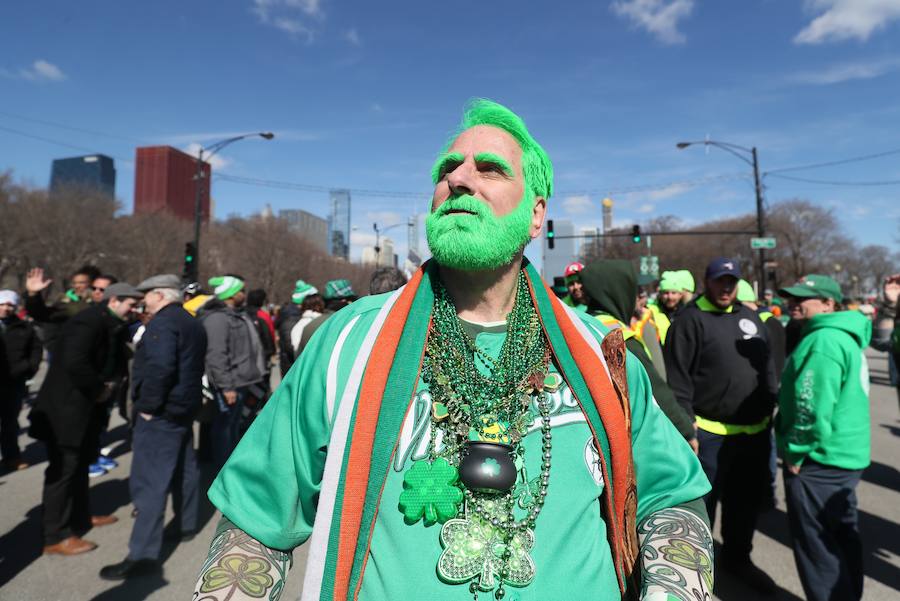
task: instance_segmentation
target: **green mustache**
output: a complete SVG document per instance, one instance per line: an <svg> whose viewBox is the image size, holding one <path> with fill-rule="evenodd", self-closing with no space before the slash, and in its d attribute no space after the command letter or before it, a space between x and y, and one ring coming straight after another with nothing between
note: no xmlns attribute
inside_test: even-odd
<svg viewBox="0 0 900 601"><path fill-rule="evenodd" d="M451 197L433 212L435 217L443 217L454 211L464 211L475 215L481 218L485 218L494 217L493 212L487 204L470 195L463 195L455 197Z"/></svg>

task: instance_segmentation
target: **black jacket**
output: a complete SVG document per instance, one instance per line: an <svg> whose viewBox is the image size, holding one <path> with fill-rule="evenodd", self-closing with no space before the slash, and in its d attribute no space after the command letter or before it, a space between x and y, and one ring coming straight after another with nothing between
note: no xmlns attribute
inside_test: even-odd
<svg viewBox="0 0 900 601"><path fill-rule="evenodd" d="M70 318L91 306L89 299L82 299L75 301L64 295L55 303L48 306L45 301L42 293L33 295L29 294L25 296L25 308L27 313L40 326L42 339L45 347L52 353L54 345L61 331L62 325Z"/></svg>
<svg viewBox="0 0 900 601"><path fill-rule="evenodd" d="M630 261L622 260L600 260L590 263L582 272L581 277L583 286L588 298L588 309L591 314L606 313L623 324L629 324L635 309L638 288L636 271ZM637 338L631 337L625 341L626 348L634 354L644 367L650 381L653 395L661 409L682 435L689 440L695 436L692 420L681 407L676 400L673 393L655 367L648 352Z"/></svg>
<svg viewBox="0 0 900 601"><path fill-rule="evenodd" d="M202 402L201 383L204 370L207 342L206 333L202 325L178 304L170 304L158 311L149 322L143 335L137 345L132 370L132 396L135 411L164 416L175 421L192 420Z"/></svg>
<svg viewBox="0 0 900 601"><path fill-rule="evenodd" d="M113 315L104 303L88 307L64 323L60 332L45 380L39 392L32 415L33 431L52 436L63 446L81 446L89 430L106 412L105 406L97 403L104 391L106 382L123 381L127 376L128 351L126 345L127 331L126 324Z"/></svg>
<svg viewBox="0 0 900 601"><path fill-rule="evenodd" d="M743 425L755 424L772 415L777 391L773 361L769 348L768 331L756 313L737 302L730 313L708 310L709 301L702 296L683 308L668 332L664 349L668 382L678 401L689 414L728 424Z"/></svg>
<svg viewBox="0 0 900 601"><path fill-rule="evenodd" d="M292 303L282 308L280 313L274 324L278 335L279 365L282 376L287 374L295 359L294 352L291 343L291 331L301 317L301 312L298 305Z"/></svg>
<svg viewBox="0 0 900 601"><path fill-rule="evenodd" d="M42 347L32 324L13 315L9 319L5 325L0 324L0 389L30 378L37 372L42 358Z"/></svg>

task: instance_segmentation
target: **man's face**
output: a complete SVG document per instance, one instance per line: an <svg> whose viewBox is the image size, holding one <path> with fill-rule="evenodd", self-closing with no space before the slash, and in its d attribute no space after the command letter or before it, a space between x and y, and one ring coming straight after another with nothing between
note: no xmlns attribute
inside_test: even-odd
<svg viewBox="0 0 900 601"><path fill-rule="evenodd" d="M771 303L775 295L771 292L765 292L764 295L764 299L767 303Z"/></svg>
<svg viewBox="0 0 900 601"><path fill-rule="evenodd" d="M635 310L635 315L640 316L643 312L646 307L648 300L648 293L644 290L639 290L639 291L636 297Z"/></svg>
<svg viewBox="0 0 900 601"><path fill-rule="evenodd" d="M121 319L125 320L131 312L137 303L137 299L131 298L124 298L120 299L116 297L112 297L109 301L108 305L110 310Z"/></svg>
<svg viewBox="0 0 900 601"><path fill-rule="evenodd" d="M14 313L16 308L13 304L9 303L0 304L0 319L5 319L9 317Z"/></svg>
<svg viewBox="0 0 900 601"><path fill-rule="evenodd" d="M539 236L545 210L545 199L534 200L534 196L525 184L522 168L522 151L515 139L503 130L489 126L476 126L465 131L457 137L446 153L441 156L435 166L436 183L432 203L432 212L426 220L426 230L429 246L438 263L444 266L469 271L496 269L510 263L530 239Z"/></svg>
<svg viewBox="0 0 900 601"><path fill-rule="evenodd" d="M244 290L239 290L236 294L232 296L229 300L231 300L234 307L240 307L245 304L246 296Z"/></svg>
<svg viewBox="0 0 900 601"><path fill-rule="evenodd" d="M706 280L706 296L714 305L720 309L726 309L734 304L737 292L737 285L738 279L731 275L724 275L717 278Z"/></svg>
<svg viewBox="0 0 900 601"><path fill-rule="evenodd" d="M675 290L666 290L659 293L659 298L662 305L668 310L674 310L678 305L682 299L682 295L681 291Z"/></svg>
<svg viewBox="0 0 900 601"><path fill-rule="evenodd" d="M796 297L789 297L788 300L789 313L792 320L804 321L810 319L816 315L823 313L830 313L835 311L835 302L831 299Z"/></svg>
<svg viewBox="0 0 900 601"><path fill-rule="evenodd" d="M75 274L72 278L71 283L72 289L78 297L84 298L87 296L89 287L91 283L89 276L86 274Z"/></svg>
<svg viewBox="0 0 900 601"><path fill-rule="evenodd" d="M572 299L572 300L578 304L586 304L587 300L580 277L576 276L570 276L567 280L567 288Z"/></svg>
<svg viewBox="0 0 900 601"><path fill-rule="evenodd" d="M163 294L158 290L150 290L145 295L143 301L144 301L145 311L143 311L149 315L153 315L162 307L164 300Z"/></svg>
<svg viewBox="0 0 900 601"><path fill-rule="evenodd" d="M91 288L91 300L95 303L100 303L103 299L103 294L107 288L111 283L109 279L102 277L98 277L93 282Z"/></svg>

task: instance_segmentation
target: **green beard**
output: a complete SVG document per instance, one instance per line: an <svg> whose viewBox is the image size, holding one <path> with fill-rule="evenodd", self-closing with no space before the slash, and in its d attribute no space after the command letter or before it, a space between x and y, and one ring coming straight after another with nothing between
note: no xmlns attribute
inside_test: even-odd
<svg viewBox="0 0 900 601"><path fill-rule="evenodd" d="M469 195L465 195L449 199L426 218L426 237L434 259L442 266L463 271L480 271L496 269L509 264L531 239L530 234L534 197L526 187L522 200L511 213L498 218L487 204ZM447 214L452 210L464 210L474 214Z"/></svg>

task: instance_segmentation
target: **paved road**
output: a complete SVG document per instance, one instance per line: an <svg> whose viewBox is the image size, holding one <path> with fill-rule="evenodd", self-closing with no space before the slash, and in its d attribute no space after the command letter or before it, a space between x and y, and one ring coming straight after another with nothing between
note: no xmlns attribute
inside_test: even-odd
<svg viewBox="0 0 900 601"><path fill-rule="evenodd" d="M125 439L125 424L115 415L110 435L119 467L103 477L91 481L92 505L95 513L111 513L120 518L117 524L93 530L85 537L100 544L96 551L76 557L40 556L40 494L45 459L42 446L23 435L21 442L28 460L34 464L29 469L0 476L0 495L3 507L0 522L0 601L155 601L189 599L200 563L204 557L218 517L207 502L203 507L201 522L205 525L201 534L191 542L166 546L163 577L147 578L116 584L98 579L98 568L125 558L131 525L128 479L131 455ZM873 461L858 489L861 511L860 524L866 547L865 599L871 601L900 600L900 473L896 467L900 440L900 415L895 391L887 385L885 355L870 353L873 384L871 397ZM779 508L763 516L755 541L754 560L771 574L781 588L776 599L795 601L804 599L788 544L783 495L779 490ZM721 601L755 601L758 597L720 575L717 582L717 597ZM303 547L294 553L295 564L283 599L297 599L301 587L305 552ZM212 474L204 473L207 484Z"/></svg>

